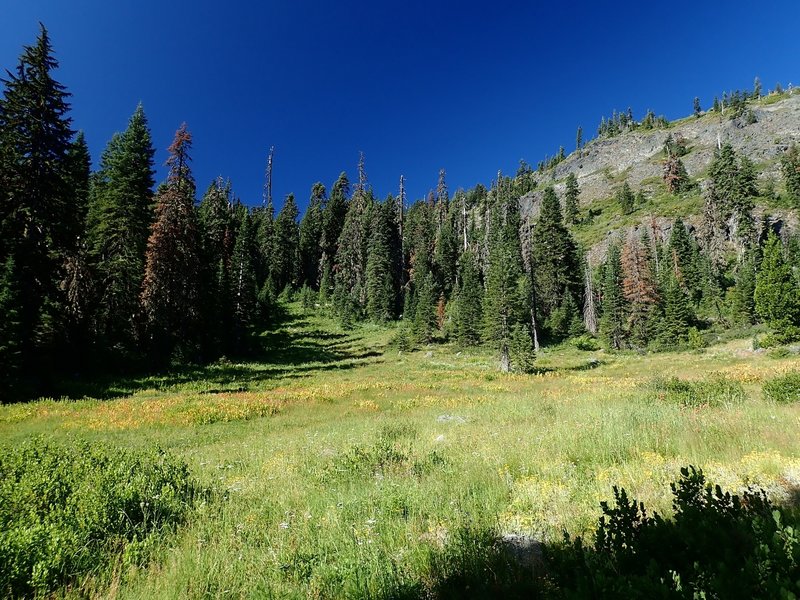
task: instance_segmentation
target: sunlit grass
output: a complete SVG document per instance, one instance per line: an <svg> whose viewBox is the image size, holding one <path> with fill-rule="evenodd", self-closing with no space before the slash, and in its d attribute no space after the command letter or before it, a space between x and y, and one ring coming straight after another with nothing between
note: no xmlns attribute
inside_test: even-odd
<svg viewBox="0 0 800 600"><path fill-rule="evenodd" d="M704 467L710 479L735 490L757 483L780 497L788 484L800 485L800 405L776 404L761 398L761 384L768 379L800 368L795 357L776 359L750 351L748 342L734 341L697 353L668 353L643 356L580 351L564 346L543 351L537 375L501 375L492 352L437 345L414 352L400 352L388 345L393 331L369 326L345 332L329 319L291 306L289 322L263 362L237 365L223 364L189 373L113 383L110 399L52 400L0 407L0 436L7 445L41 432L65 439L84 438L124 447L161 445L187 460L195 476L226 498L200 512L180 533L165 541L150 567L120 574L112 589L96 593L125 598L263 596L313 597L386 595L404 585L431 580L435 556L466 525L484 525L502 532L522 532L547 540L560 538L565 528L574 533L590 532L599 514L599 501L610 498L612 485L623 485L650 507L669 512L669 484L686 463ZM660 397L653 391L655 379L707 380L713 375L741 383L744 401L711 406L689 406Z"/></svg>

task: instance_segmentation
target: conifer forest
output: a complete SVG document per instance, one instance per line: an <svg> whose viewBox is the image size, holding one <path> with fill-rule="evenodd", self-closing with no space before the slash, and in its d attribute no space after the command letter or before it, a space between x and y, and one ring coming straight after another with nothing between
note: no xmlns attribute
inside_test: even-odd
<svg viewBox="0 0 800 600"><path fill-rule="evenodd" d="M235 180L198 181L193 173L191 123L178 123L169 148L156 148L146 110L140 103L98 156L91 156L47 29L43 26L2 79L0 101L0 596L151 598L309 597L320 598L797 598L800 589L800 93L780 86L729 91L713 99L687 98L685 119L615 109L592 131L578 126L575 144L466 190L449 185L445 168L432 173L426 197L409 198L402 172L392 193L378 197L368 175L372 155L344 156L337 180L317 182L300 196L273 197L273 179L281 179L281 149L265 141L262 197L239 198Z"/></svg>

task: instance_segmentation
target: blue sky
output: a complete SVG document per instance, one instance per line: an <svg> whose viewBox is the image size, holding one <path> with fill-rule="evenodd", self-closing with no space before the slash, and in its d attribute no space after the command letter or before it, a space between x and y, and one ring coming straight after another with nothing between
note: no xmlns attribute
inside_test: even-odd
<svg viewBox="0 0 800 600"><path fill-rule="evenodd" d="M359 151L365 151L368 178L379 197L395 191L400 174L406 177L410 201L435 187L439 168L446 168L450 190L489 182L499 169L513 174L521 157L533 165L562 145L572 151L578 124L591 137L602 115L631 106L638 118L649 108L672 119L688 114L697 94L705 107L724 90L750 87L757 74L769 89L777 82L800 84L800 4L796 0L758 3L675 0L669 3L617 2L424 2L288 1L282 2L113 0L2 0L0 7L0 67L13 69L23 45L34 42L39 20L48 27L61 67L56 76L72 93L74 126L85 131L95 161L113 133L124 128L137 103L142 100L151 125L160 165L176 128L185 120L194 134L194 173L201 193L215 176L230 177L237 195L247 204L260 203L265 159L269 146L275 146L274 193L278 207L284 194L294 192L304 207L312 184L320 179L328 188L343 169L354 179Z"/></svg>

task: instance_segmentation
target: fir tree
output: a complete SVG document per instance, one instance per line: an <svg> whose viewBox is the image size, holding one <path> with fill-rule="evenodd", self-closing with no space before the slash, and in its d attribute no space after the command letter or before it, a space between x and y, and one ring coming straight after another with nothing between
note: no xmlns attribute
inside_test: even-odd
<svg viewBox="0 0 800 600"><path fill-rule="evenodd" d="M699 257L697 245L680 218L674 222L667 246L668 258L675 267L677 280L682 288L689 293L695 302L699 301L702 290L702 279L699 267Z"/></svg>
<svg viewBox="0 0 800 600"><path fill-rule="evenodd" d="M19 371L22 364L22 322L20 316L23 303L13 255L8 255L0 273L0 313L3 317L0 321L0 395L4 396L13 391L19 376Z"/></svg>
<svg viewBox="0 0 800 600"><path fill-rule="evenodd" d="M468 250L462 254L459 260L459 279L456 294L456 305L454 322L455 334L458 343L463 346L471 346L479 344L481 339L481 327L483 296L483 286L480 280L480 274L474 254Z"/></svg>
<svg viewBox="0 0 800 600"><path fill-rule="evenodd" d="M342 172L334 184L329 198L323 211L323 225L320 243L322 251L320 259L320 300L325 303L334 290L333 270L339 241L348 210L348 199L350 192L350 186L346 173Z"/></svg>
<svg viewBox="0 0 800 600"><path fill-rule="evenodd" d="M59 65L54 57L47 30L42 25L36 44L25 47L15 70L3 81L5 88L0 104L0 239L0 264L6 265L12 255L20 296L25 299L18 312L21 351L27 364L34 365L42 348L56 344L63 303L59 287L62 278L61 267L77 245L76 228L80 222L81 210L69 186L75 174L69 155L74 151L67 91L51 74Z"/></svg>
<svg viewBox="0 0 800 600"><path fill-rule="evenodd" d="M366 307L366 264L367 226L372 198L366 187L366 177L364 173L362 154L359 166L359 181L350 203L339 240L335 263L335 282L334 303L340 315L346 320L360 317Z"/></svg>
<svg viewBox="0 0 800 600"><path fill-rule="evenodd" d="M199 268L198 236L194 203L195 188L189 165L190 159L191 135L184 123L177 132L169 150L170 156L167 161L169 172L166 184L159 190L156 199L156 215L148 242L141 300L154 357L160 363L169 358L173 351L191 352L198 336L196 325L198 313L198 278Z"/></svg>
<svg viewBox="0 0 800 600"><path fill-rule="evenodd" d="M370 223L370 230L367 251L366 284L367 290L366 315L372 320L378 322L385 322L394 318L396 302L395 274L392 262L392 230L394 226L393 199L391 195L386 201L373 207Z"/></svg>
<svg viewBox="0 0 800 600"><path fill-rule="evenodd" d="M693 103L693 113L695 117L696 118L700 118L702 112L701 105L699 97L695 97Z"/></svg>
<svg viewBox="0 0 800 600"><path fill-rule="evenodd" d="M679 157L670 153L663 163L663 179L669 193L673 194L677 194L687 190L690 183L688 174L684 165Z"/></svg>
<svg viewBox="0 0 800 600"><path fill-rule="evenodd" d="M437 328L437 316L436 309L437 299L436 286L432 273L428 272L421 279L418 283L417 287L414 318L413 325L414 333L417 340L422 343L427 343L431 341Z"/></svg>
<svg viewBox="0 0 800 600"><path fill-rule="evenodd" d="M732 292L732 317L737 324L749 325L755 322L756 315L755 298L754 300L760 254L756 249L750 249L739 262L735 269L734 278L735 283Z"/></svg>
<svg viewBox="0 0 800 600"><path fill-rule="evenodd" d="M565 197L565 203L564 216L566 223L573 224L577 223L578 210L579 204L578 197L580 193L577 178L574 173L570 172L566 180Z"/></svg>
<svg viewBox="0 0 800 600"><path fill-rule="evenodd" d="M581 273L576 244L563 223L558 199L551 187L544 191L539 217L533 228L530 246L530 268L536 293L537 307L541 318L545 320L563 303L564 296L568 294L572 296L573 304L577 305L577 298L580 292Z"/></svg>
<svg viewBox="0 0 800 600"><path fill-rule="evenodd" d="M602 315L600 327L601 334L606 342L612 349L619 350L625 345L625 330L627 319L627 306L623 292L623 275L620 248L616 242L610 246L603 272L602 301Z"/></svg>
<svg viewBox="0 0 800 600"><path fill-rule="evenodd" d="M619 204L623 214L629 214L634 211L635 197L627 181L625 181L622 187L617 191L616 196L617 201Z"/></svg>
<svg viewBox="0 0 800 600"><path fill-rule="evenodd" d="M676 268L667 269L666 281L663 291L663 318L660 323L658 335L663 345L668 347L678 345L686 341L689 327L692 320L692 314L688 298L676 275Z"/></svg>
<svg viewBox="0 0 800 600"><path fill-rule="evenodd" d="M798 290L797 283L793 277L791 266L785 262L781 240L774 232L770 232L763 250L763 257L760 270L757 276L754 297L756 312L772 328L783 334L800 323L800 297Z"/></svg>
<svg viewBox="0 0 800 600"><path fill-rule="evenodd" d="M247 348L249 334L258 320L257 316L257 284L253 261L256 251L252 220L248 212L244 208L242 217L242 221L237 234L230 265L229 273L221 273L219 283L229 286L231 297L230 303L233 326L233 349L239 353Z"/></svg>
<svg viewBox="0 0 800 600"><path fill-rule="evenodd" d="M796 144L792 144L789 149L785 152L781 158L781 164L782 172L785 182L786 193L791 203L796 207L800 207L800 152Z"/></svg>
<svg viewBox="0 0 800 600"><path fill-rule="evenodd" d="M299 233L300 257L302 268L302 282L315 290L319 289L320 263L322 252L321 240L323 227L323 208L326 194L325 187L317 181L312 188L309 203L300 225Z"/></svg>
<svg viewBox="0 0 800 600"><path fill-rule="evenodd" d="M300 239L299 226L297 221L298 215L298 210L293 194L289 194L286 198L282 207L275 221L274 230L274 242L269 263L270 276L273 280L278 291L282 291L285 287L296 288L300 277L300 257L299 253Z"/></svg>
<svg viewBox="0 0 800 600"><path fill-rule="evenodd" d="M103 154L99 170L92 179L87 234L89 256L94 268L101 293L94 319L95 333L107 348L132 349L134 342L135 327L145 262L145 252L153 218L154 151L143 107L139 105L129 121L126 131L113 137Z"/></svg>

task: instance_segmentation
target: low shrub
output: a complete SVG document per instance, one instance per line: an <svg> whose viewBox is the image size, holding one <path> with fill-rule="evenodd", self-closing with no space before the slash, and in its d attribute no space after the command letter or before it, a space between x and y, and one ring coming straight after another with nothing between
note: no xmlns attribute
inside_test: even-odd
<svg viewBox="0 0 800 600"><path fill-rule="evenodd" d="M692 381L682 380L675 377L668 379L659 379L655 380L652 387L656 398L661 401L674 402L690 407L709 406L717 406L742 402L745 398L745 393L741 383L717 375L705 381Z"/></svg>
<svg viewBox="0 0 800 600"><path fill-rule="evenodd" d="M101 576L110 571L114 555L130 563L138 564L147 557L142 550L152 547L153 538L182 522L200 494L188 471L187 465L158 450L136 452L122 451L84 443L66 444L35 438L16 447L4 448L0 458L0 596L45 596L60 586L90 575Z"/></svg>
<svg viewBox="0 0 800 600"><path fill-rule="evenodd" d="M550 572L559 587L558 597L595 598L795 598L800 592L800 548L796 514L772 505L762 491L746 491L741 497L708 484L701 470L689 467L681 470L680 480L672 485L674 518L668 520L655 512L651 517L643 504L629 497L624 489L614 488L614 504L601 503L603 514L599 521L593 546L589 546L579 537L549 551Z"/></svg>
<svg viewBox="0 0 800 600"><path fill-rule="evenodd" d="M762 389L765 398L771 401L781 403L787 403L800 402L800 372L792 372L765 382Z"/></svg>
<svg viewBox="0 0 800 600"><path fill-rule="evenodd" d="M572 344L579 350L584 351L595 351L600 350L601 346L597 339L591 336L587 335L582 335L577 337L572 340Z"/></svg>

